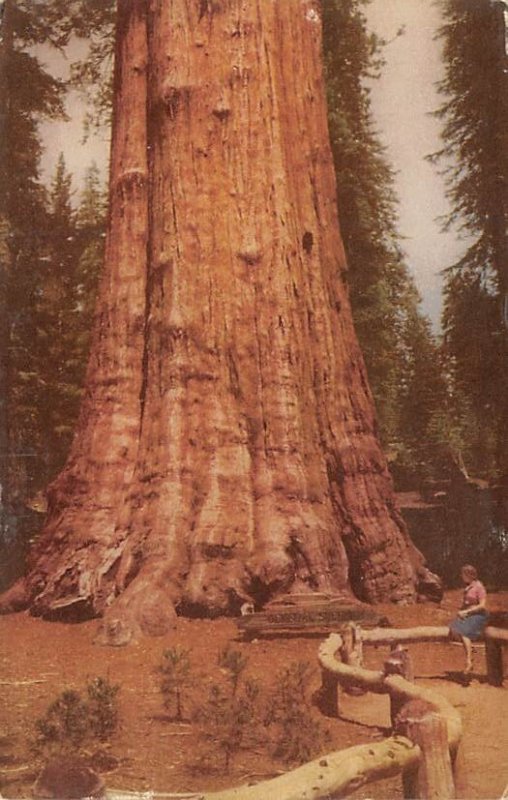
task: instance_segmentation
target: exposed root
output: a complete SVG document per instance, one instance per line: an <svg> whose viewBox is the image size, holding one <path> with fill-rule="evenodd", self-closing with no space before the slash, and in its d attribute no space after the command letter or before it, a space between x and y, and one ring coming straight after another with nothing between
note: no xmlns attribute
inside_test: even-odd
<svg viewBox="0 0 508 800"><path fill-rule="evenodd" d="M176 626L176 614L172 598L170 585L164 584L162 572L159 576L152 570L147 569L140 572L136 578L106 611L100 624L95 643L103 645L123 646L137 640L141 635L162 636L172 631Z"/></svg>

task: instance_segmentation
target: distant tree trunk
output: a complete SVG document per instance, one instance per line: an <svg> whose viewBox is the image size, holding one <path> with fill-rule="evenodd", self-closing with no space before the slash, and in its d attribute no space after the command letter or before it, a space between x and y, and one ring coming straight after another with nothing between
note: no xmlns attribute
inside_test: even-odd
<svg viewBox="0 0 508 800"><path fill-rule="evenodd" d="M278 592L317 590L356 595L370 601L414 599L417 567L423 561L409 541L394 505L391 481L377 440L373 404L351 319L335 199L335 183L328 137L321 65L320 9L316 2L121 0L119 4L109 237L84 405L69 462L50 490L51 507L44 534L33 551L25 601L39 614L103 614L155 634L168 628L175 605L184 613L234 612L247 598L262 604Z"/></svg>

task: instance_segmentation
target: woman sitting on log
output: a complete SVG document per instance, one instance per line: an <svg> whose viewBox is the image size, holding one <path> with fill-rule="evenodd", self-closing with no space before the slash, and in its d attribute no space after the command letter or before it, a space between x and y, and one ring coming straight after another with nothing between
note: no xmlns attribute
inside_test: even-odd
<svg viewBox="0 0 508 800"><path fill-rule="evenodd" d="M461 570L461 578L465 585L462 606L457 616L449 625L451 637L455 639L459 638L462 642L466 657L466 664L465 673L469 674L472 670L472 642L480 639L488 620L488 613L486 609L487 594L484 585L478 580L476 568L470 565L464 565Z"/></svg>

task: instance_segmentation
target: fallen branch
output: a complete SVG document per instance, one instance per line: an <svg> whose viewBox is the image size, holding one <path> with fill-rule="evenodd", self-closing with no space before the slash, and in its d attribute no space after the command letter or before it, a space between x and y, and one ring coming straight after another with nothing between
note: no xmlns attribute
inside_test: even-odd
<svg viewBox="0 0 508 800"><path fill-rule="evenodd" d="M19 686L39 684L48 682L44 679L30 679L28 680L23 680L19 681L13 680L12 681L8 680L0 680L0 686Z"/></svg>
<svg viewBox="0 0 508 800"><path fill-rule="evenodd" d="M33 770L33 764L26 764L16 767L0 767L0 774L5 775L9 775L21 772L24 772Z"/></svg>

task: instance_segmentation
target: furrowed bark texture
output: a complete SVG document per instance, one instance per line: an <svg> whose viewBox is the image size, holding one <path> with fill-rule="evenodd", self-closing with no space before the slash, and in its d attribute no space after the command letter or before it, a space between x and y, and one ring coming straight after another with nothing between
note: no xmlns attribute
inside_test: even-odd
<svg viewBox="0 0 508 800"><path fill-rule="evenodd" d="M167 629L174 605L186 613L235 611L248 597L260 604L278 592L316 590L356 595L369 601L413 599L420 557L410 543L394 506L391 483L377 439L372 400L353 327L345 282L345 259L339 231L321 68L320 8L316 2L160 0L122 0L119 11L110 224L105 271L85 401L69 464L52 488L52 507L44 534L35 551L27 585L33 609L47 615L66 608L122 619L156 634Z"/></svg>

